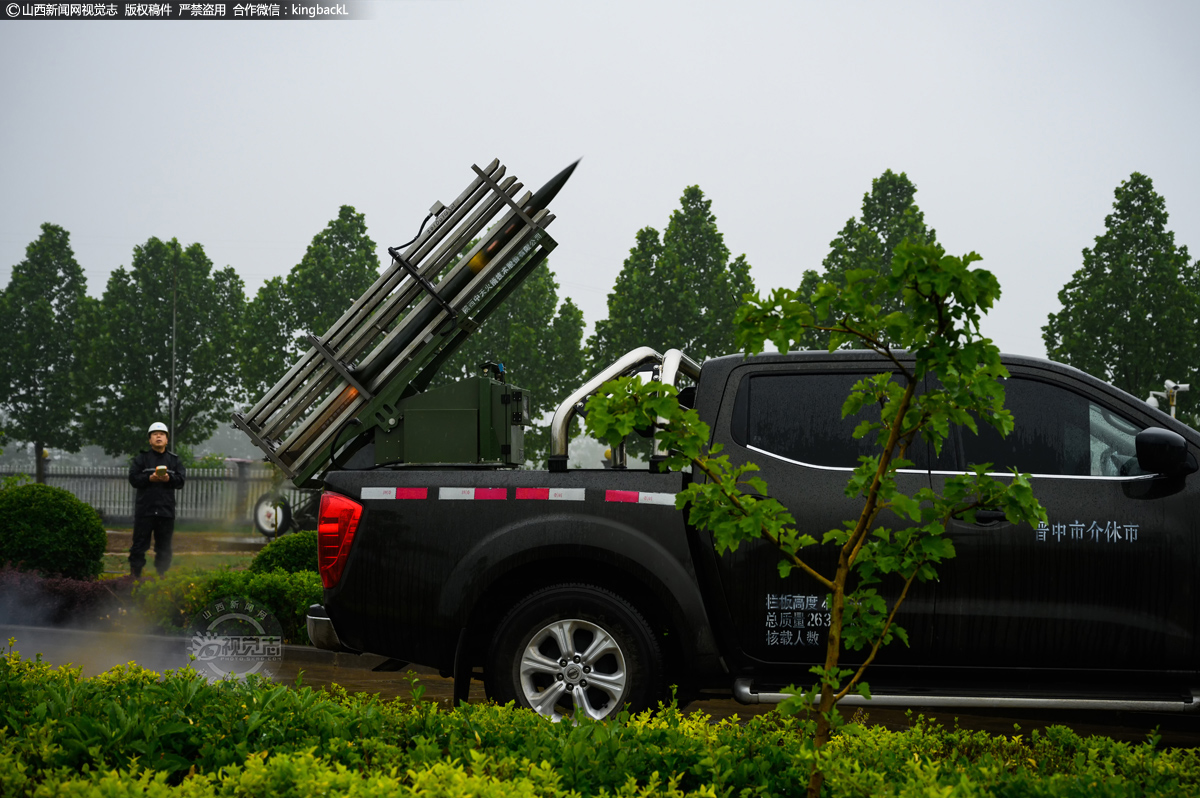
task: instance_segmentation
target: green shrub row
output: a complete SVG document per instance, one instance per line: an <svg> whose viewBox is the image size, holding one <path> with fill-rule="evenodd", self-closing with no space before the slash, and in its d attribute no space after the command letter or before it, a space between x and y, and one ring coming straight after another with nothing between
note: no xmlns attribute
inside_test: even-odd
<svg viewBox="0 0 1200 798"><path fill-rule="evenodd" d="M128 575L112 579L76 579L44 575L0 565L0 590L13 621L27 625L80 626L95 630L145 632L147 623L161 632L178 633L188 630L193 618L215 600L233 596L246 596L269 608L280 623L285 643L308 644L306 620L308 606L322 601L323 592L319 576L312 571L255 573L220 570L174 569L164 577L138 581Z"/></svg>
<svg viewBox="0 0 1200 798"><path fill-rule="evenodd" d="M812 755L808 722L775 714L755 717L743 726L732 720L711 723L703 714L684 715L671 707L600 723L554 724L526 710L484 704L445 711L430 703L381 702L375 697L280 686L257 680L211 684L189 670L158 675L131 665L90 679L10 654L0 662L0 794L7 796L313 796L317 795L542 796L790 796L802 793ZM1082 738L1062 726L1022 738L944 728L921 720L905 733L855 725L829 743L826 796L1179 796L1200 791L1200 756L1193 750L1158 750L1151 740L1137 746L1096 737Z"/></svg>
<svg viewBox="0 0 1200 798"><path fill-rule="evenodd" d="M305 571L318 572L318 532L311 531L301 531L278 538L267 545L255 556L248 569L253 572L267 573L277 569L290 573Z"/></svg>
<svg viewBox="0 0 1200 798"><path fill-rule="evenodd" d="M146 580L135 585L132 594L133 600L145 619L167 632L187 631L194 617L216 600L232 596L249 597L269 608L280 624L285 643L310 645L306 627L307 610L310 605L323 601L323 589L319 575L311 570L288 573L278 570L265 573L222 569L206 571L180 569L170 571L162 578Z"/></svg>

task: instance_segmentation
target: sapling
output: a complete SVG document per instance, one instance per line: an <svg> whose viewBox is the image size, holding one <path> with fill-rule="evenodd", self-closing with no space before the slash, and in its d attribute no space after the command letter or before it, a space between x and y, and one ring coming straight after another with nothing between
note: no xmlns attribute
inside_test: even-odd
<svg viewBox="0 0 1200 798"><path fill-rule="evenodd" d="M668 468L692 468L693 480L676 498L678 508L688 507L690 524L710 530L719 554L734 550L743 542L762 539L780 551L779 574L814 580L827 591L830 622L823 663L811 669L818 679L810 689L786 688L793 696L780 707L787 713L814 706L816 717L809 795L816 798L823 782L822 748L842 722L835 704L850 693L871 696L863 675L881 647L898 638L907 645L907 634L895 619L914 582L936 579L938 565L954 556L954 545L943 533L950 518L973 520L977 508L1002 509L1009 522L1037 524L1047 519L1030 488L1029 475L1015 472L1003 482L987 476L991 464L973 465L966 473L945 479L940 493L926 487L908 495L896 488L896 470L914 466L907 454L918 436L939 451L955 425L977 432L980 421L1007 435L1013 428L1012 414L1004 408L1003 378L1008 377L995 344L980 332L980 319L1001 295L998 281L988 270L971 267L980 255L948 256L940 245L904 242L896 248L889 275L869 270L848 270L841 283L822 283L810 297L789 289L775 289L767 298L748 294L736 317L739 345L749 358L763 352L769 340L779 352L789 351L808 329L827 333L830 351L853 345L879 354L879 372L857 381L842 408L844 418L874 406L879 412L856 425L854 437L874 436L879 453L862 457L846 485L846 496L862 498L860 515L823 534L821 540L797 530L794 517L770 493L753 463L733 464L717 445L708 446L710 429L693 410L680 407L673 387L626 377L606 384L588 403L587 426L592 435L616 445L633 430L655 425ZM818 572L807 550L819 545L837 547L834 573ZM866 652L855 669L838 666L843 649ZM908 527L892 530L877 523L886 510ZM884 314L883 298L899 296L901 309ZM884 578L896 586L881 594Z"/></svg>

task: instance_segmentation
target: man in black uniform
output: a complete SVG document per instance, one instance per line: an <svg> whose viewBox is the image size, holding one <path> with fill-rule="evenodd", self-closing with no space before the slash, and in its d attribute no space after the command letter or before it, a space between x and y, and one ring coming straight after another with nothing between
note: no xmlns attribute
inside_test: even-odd
<svg viewBox="0 0 1200 798"><path fill-rule="evenodd" d="M145 556L153 536L155 555L155 569L161 577L168 569L172 558L171 545L175 515L175 492L183 487L185 479L185 469L179 457L172 452L167 451L168 433L166 425L156 422L149 427L150 451L142 451L133 458L129 472L129 482L137 489L133 535L129 558L131 573L140 578L145 562Z"/></svg>

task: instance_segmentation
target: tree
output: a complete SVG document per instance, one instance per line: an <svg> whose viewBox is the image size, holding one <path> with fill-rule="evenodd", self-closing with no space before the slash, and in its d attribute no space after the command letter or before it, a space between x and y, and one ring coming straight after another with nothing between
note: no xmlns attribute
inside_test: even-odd
<svg viewBox="0 0 1200 798"><path fill-rule="evenodd" d="M917 189L904 172L897 174L888 169L879 178L873 179L871 191L863 196L861 219L850 218L830 245L831 250L823 262L824 276L808 269L802 276L801 293L809 296L822 281L841 282L851 270L866 270L878 275L890 273L894 250L905 239L920 243L936 243L936 231L926 227L923 213L913 202ZM801 348L826 349L829 332L818 329L809 329L797 343ZM901 296L880 296L883 313L893 312L902 306ZM859 348L859 342L849 341L848 346Z"/></svg>
<svg viewBox="0 0 1200 798"><path fill-rule="evenodd" d="M295 314L290 302L284 278L278 275L266 281L259 289L254 299L247 304L240 333L239 357L241 382L247 399L252 402L262 396L282 378L301 353L296 334Z"/></svg>
<svg viewBox="0 0 1200 798"><path fill-rule="evenodd" d="M378 278L379 265L376 253L377 246L368 235L364 216L351 206L342 205L337 217L314 237L301 261L289 273L286 283L287 294L297 329L310 331L321 337Z"/></svg>
<svg viewBox="0 0 1200 798"><path fill-rule="evenodd" d="M0 352L0 384L5 388L0 407L7 416L6 435L33 444L36 482L45 482L44 447L78 451L82 444L79 425L80 409L76 391L77 322L86 294L86 280L70 246L69 233L55 224L43 223L40 236L27 247L25 260L13 267L9 285L0 298L0 335L5 343Z"/></svg>
<svg viewBox="0 0 1200 798"><path fill-rule="evenodd" d="M286 279L277 276L263 284L248 307L240 334L240 373L249 401L253 402L271 388L310 347L304 335L308 332L321 337L379 277L375 242L368 236L364 215L348 205L342 205L335 219L314 236L301 261L292 268Z"/></svg>
<svg viewBox="0 0 1200 798"><path fill-rule="evenodd" d="M1168 217L1164 199L1155 192L1150 177L1135 172L1115 190L1114 211L1105 218L1106 233L1095 238L1095 247L1083 250L1083 265L1058 294L1063 310L1050 316L1042 332L1049 357L1087 371L1139 397L1146 398L1151 390L1161 390L1165 378L1194 383L1200 350L1200 275L1185 246L1176 247L1173 233L1166 228Z"/></svg>
<svg viewBox="0 0 1200 798"><path fill-rule="evenodd" d="M479 373L479 364L485 361L503 362L512 382L530 392L532 418L539 419L549 412L577 386L586 365L582 345L584 322L582 313L569 297L559 303L556 282L547 262L543 262L512 293L442 367L432 384L438 385ZM544 425L526 429L525 452L527 460L542 461L548 453L549 431ZM462 251L470 251L474 241Z"/></svg>
<svg viewBox="0 0 1200 798"><path fill-rule="evenodd" d="M874 435L880 454L862 458L847 484L846 495L862 497L862 513L817 539L798 530L794 517L774 498L752 462L736 466L716 447L708 450L709 428L694 411L681 408L672 387L625 378L606 384L588 403L588 431L616 445L633 430L666 420L658 435L671 468L693 467L694 481L677 496L677 508L689 507L689 523L711 530L719 552L732 551L745 541L763 540L779 549L781 576L796 572L827 590L831 618L824 663L812 669L819 679L806 693L789 686L784 712L815 705L818 712L808 796L821 794L824 745L840 722L835 703L852 691L870 697L862 676L882 645L908 636L894 620L913 582L936 579L938 564L954 556L954 546L944 535L946 522L961 516L974 523L977 508L1002 508L1011 523L1044 523L1045 512L1033 497L1028 475L1014 474L1008 485L987 477L990 463L972 467L971 473L946 479L941 495L926 486L910 496L899 491L895 481L896 470L912 466L905 453L920 434L939 450L954 424L976 430L979 420L1006 434L1013 428L1012 414L1003 408L1004 391L998 380L1008 375L994 344L979 332L980 318L1001 294L992 273L970 267L980 256L949 257L939 246L909 241L898 245L890 271L873 277L850 271L840 283L824 282L813 296L778 288L767 298L752 297L738 313L739 341L749 356L762 352L768 339L782 352L789 351L803 332L819 324L828 330L830 351L853 341L880 355L880 373L858 381L842 408L844 417L878 406L878 420L863 420L855 430L855 437ZM818 545L836 546L837 567L831 575L815 570L804 551ZM867 652L856 670L838 667L843 647ZM897 531L876 525L884 510L915 525ZM902 306L887 314L880 309L885 299L899 295ZM898 584L891 599L879 589L885 578ZM937 375L938 387L918 392L927 375Z"/></svg>
<svg viewBox="0 0 1200 798"><path fill-rule="evenodd" d="M595 332L587 341L591 368L597 371L625 352L644 344L660 351L678 347L699 360L733 351L735 344L733 317L745 294L754 290L744 254L732 261L708 201L698 186L687 187L681 198L681 207L673 213L660 243L657 231L649 227L641 229L608 298L608 318L597 322Z"/></svg>
<svg viewBox="0 0 1200 798"><path fill-rule="evenodd" d="M670 333L665 328L663 315L656 312L658 303L650 301L650 297L663 298L669 290L664 284L657 268L663 250L658 231L647 226L636 233L636 242L617 277L613 290L608 296L608 318L596 322L594 332L587 342L590 371L596 372L625 352L642 345L648 345L662 351L678 344L668 344Z"/></svg>
<svg viewBox="0 0 1200 798"><path fill-rule="evenodd" d="M245 304L243 283L231 267L216 271L199 243L184 248L175 238L165 242L153 237L134 249L131 269L119 268L111 274L102 299L90 304L83 323L88 347L85 375L88 401L83 425L86 436L112 456L133 453L145 446L146 430L154 420L170 423L174 393L174 447L205 442L228 415L238 394L237 341ZM175 309L175 367L172 387L172 305Z"/></svg>

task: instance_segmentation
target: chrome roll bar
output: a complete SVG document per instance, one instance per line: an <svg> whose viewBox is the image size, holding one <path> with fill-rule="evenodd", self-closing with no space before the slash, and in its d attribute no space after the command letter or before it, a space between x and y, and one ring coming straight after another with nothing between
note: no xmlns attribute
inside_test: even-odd
<svg viewBox="0 0 1200 798"><path fill-rule="evenodd" d="M678 387L678 379L681 372L695 382L699 382L700 370L699 364L678 349L669 349L663 357L660 382ZM659 440L656 436L653 440L652 462L657 458L662 457ZM665 419L660 418L658 422L663 423Z"/></svg>
<svg viewBox="0 0 1200 798"><path fill-rule="evenodd" d="M650 347L639 347L625 354L588 380L557 407L551 421L550 467L553 471L565 470L569 444L569 428L571 420L583 407L586 400L608 381L644 370L643 366L650 365L659 370L659 380L665 384L676 385L681 373L697 381L701 369L697 363L678 349L670 349L664 356ZM655 443L655 454L659 453Z"/></svg>

